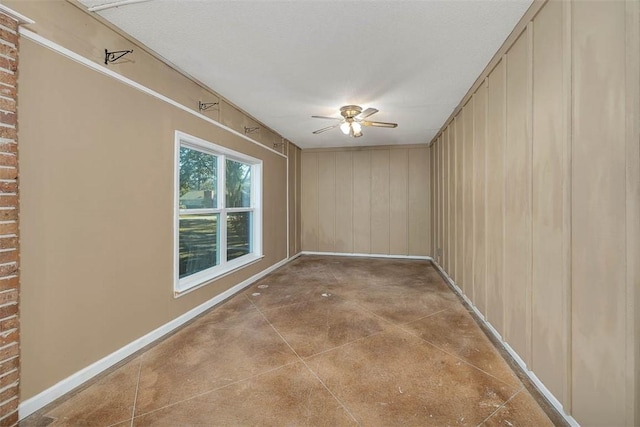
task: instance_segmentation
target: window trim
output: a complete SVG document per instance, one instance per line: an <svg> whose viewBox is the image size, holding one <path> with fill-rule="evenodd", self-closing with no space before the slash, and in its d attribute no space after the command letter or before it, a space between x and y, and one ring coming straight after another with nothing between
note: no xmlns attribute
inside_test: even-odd
<svg viewBox="0 0 640 427"><path fill-rule="evenodd" d="M246 266L254 263L263 258L262 243L262 160L235 151L231 149L176 130L174 141L174 222L173 239L174 275L173 279L174 297L178 297L208 284ZM180 150L182 146L212 155L217 156L218 167L217 188L216 187L218 204L216 208L189 209L188 213L219 213L220 217L219 253L220 259L217 265L182 278L179 277L179 267L180 249L179 245L180 219L181 213L187 213L180 209ZM232 160L251 165L251 207L227 208L225 199L226 159ZM226 261L227 236L226 214L236 212L252 212L252 229L250 235L252 250L249 254L241 256L230 261Z"/></svg>

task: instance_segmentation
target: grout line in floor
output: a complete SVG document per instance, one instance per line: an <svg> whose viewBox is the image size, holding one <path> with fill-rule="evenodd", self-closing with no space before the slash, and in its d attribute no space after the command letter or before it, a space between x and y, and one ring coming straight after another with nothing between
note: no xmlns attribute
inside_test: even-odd
<svg viewBox="0 0 640 427"><path fill-rule="evenodd" d="M305 360L307 360L311 358L343 347L360 341L389 331L382 330L347 342L331 348L323 350L305 357L299 356ZM392 326L396 326L394 323L359 305L356 300L347 297L343 297L345 302L352 304L358 308L391 325ZM304 302L295 303L285 306L275 307L267 309L259 309L249 298L249 300L258 311L263 311L263 317L270 323L268 318L265 313L280 308L298 304L304 304ZM275 329L275 326L271 326ZM433 314L440 313L438 312ZM444 309L443 311L448 309Z"/></svg>
<svg viewBox="0 0 640 427"><path fill-rule="evenodd" d="M302 359L307 360L317 356L325 354L344 347L353 344L385 333L389 333L391 331L380 331L353 340L331 348L323 350L317 353L305 357Z"/></svg>
<svg viewBox="0 0 640 427"><path fill-rule="evenodd" d="M238 384L247 381L258 378L265 375L282 368L298 363L300 362L296 360L267 370L251 376L237 380L232 382L195 395L189 397L185 399L178 401L172 403L152 410L148 412L142 413L134 417L134 419L157 412L164 409L189 401L194 399Z"/></svg>
<svg viewBox="0 0 640 427"><path fill-rule="evenodd" d="M404 328L405 324L398 325L398 327L405 332L421 340L446 354L455 358L469 366L482 372L487 375L508 386L511 387L512 385L490 373L479 367L473 364L459 356L446 350L424 338L412 331ZM516 393L516 394L524 388L524 386L518 377L508 364L504 361L507 367L514 375L517 380L520 381L520 387ZM498 353L498 354L502 360L502 356Z"/></svg>
<svg viewBox="0 0 640 427"><path fill-rule="evenodd" d="M524 390L524 385L520 390L515 393L501 405L494 411L490 414L481 422L476 427L480 427L507 405L511 400L515 398L518 394Z"/></svg>
<svg viewBox="0 0 640 427"><path fill-rule="evenodd" d="M144 358L144 354L140 357L138 373L137 377L136 386L132 410L132 415L130 427L133 427L134 425L135 411L136 407L139 388L141 375L141 371Z"/></svg>
<svg viewBox="0 0 640 427"><path fill-rule="evenodd" d="M408 322L404 322L398 324L400 325L406 325L420 321L447 311L452 310L452 308L450 307L435 312L417 319Z"/></svg>
<svg viewBox="0 0 640 427"><path fill-rule="evenodd" d="M260 313L265 320L287 345L294 353L298 358L305 366L308 370L322 385L331 395L342 407L358 426L361 426L361 424L355 417L349 409L329 388L325 383L317 374L314 370L312 370L306 362L295 350L281 334L258 307L252 303Z"/></svg>

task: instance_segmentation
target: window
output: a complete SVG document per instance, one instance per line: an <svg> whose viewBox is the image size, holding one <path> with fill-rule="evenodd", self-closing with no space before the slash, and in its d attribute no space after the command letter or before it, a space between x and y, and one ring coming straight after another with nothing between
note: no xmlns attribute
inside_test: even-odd
<svg viewBox="0 0 640 427"><path fill-rule="evenodd" d="M261 161L180 132L176 132L176 195L175 278L174 291L178 294L197 287L213 279L261 258L261 220L260 197Z"/></svg>

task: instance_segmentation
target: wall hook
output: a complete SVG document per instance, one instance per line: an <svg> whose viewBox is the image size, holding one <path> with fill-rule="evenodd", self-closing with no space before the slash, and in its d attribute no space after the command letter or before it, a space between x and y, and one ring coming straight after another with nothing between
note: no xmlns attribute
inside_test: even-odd
<svg viewBox="0 0 640 427"><path fill-rule="evenodd" d="M105 50L105 64L113 63L114 62L126 55L133 52L133 50L125 50L109 52L106 48Z"/></svg>
<svg viewBox="0 0 640 427"><path fill-rule="evenodd" d="M198 103L198 107L200 111L206 111L215 106L219 105L219 102L205 103L204 103L200 101Z"/></svg>
<svg viewBox="0 0 640 427"><path fill-rule="evenodd" d="M244 130L245 135L250 134L257 132L260 128L258 127L246 127L245 125Z"/></svg>

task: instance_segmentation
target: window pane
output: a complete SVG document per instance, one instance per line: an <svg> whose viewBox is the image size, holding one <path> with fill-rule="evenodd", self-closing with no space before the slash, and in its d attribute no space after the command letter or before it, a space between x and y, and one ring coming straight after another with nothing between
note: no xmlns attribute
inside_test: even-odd
<svg viewBox="0 0 640 427"><path fill-rule="evenodd" d="M219 234L219 214L199 214L195 215L180 215L179 246L179 277L181 278L201 271L219 264L218 250L219 244L218 238Z"/></svg>
<svg viewBox="0 0 640 427"><path fill-rule="evenodd" d="M251 244L250 235L251 237L252 216L252 212L237 212L227 214L227 260L229 261L247 254L251 252Z"/></svg>
<svg viewBox="0 0 640 427"><path fill-rule="evenodd" d="M231 160L226 160L226 207L230 208L245 207L250 207L251 197L251 166L247 164L242 163Z"/></svg>
<svg viewBox="0 0 640 427"><path fill-rule="evenodd" d="M217 207L217 197L216 193L217 185L217 157L213 155L205 153L185 147L180 147L180 209L188 209L211 208Z"/></svg>

